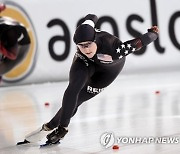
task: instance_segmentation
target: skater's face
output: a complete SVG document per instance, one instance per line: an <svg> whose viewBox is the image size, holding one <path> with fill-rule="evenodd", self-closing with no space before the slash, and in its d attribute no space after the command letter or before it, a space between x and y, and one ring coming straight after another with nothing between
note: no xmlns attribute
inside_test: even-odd
<svg viewBox="0 0 180 154"><path fill-rule="evenodd" d="M97 50L97 46L95 42L89 41L85 41L87 42L82 42L77 44L77 46L82 53L89 58L91 58L95 55Z"/></svg>

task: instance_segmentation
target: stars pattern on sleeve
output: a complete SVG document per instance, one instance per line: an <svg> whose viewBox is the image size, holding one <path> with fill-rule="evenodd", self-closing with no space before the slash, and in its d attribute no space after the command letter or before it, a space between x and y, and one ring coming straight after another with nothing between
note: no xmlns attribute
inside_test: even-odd
<svg viewBox="0 0 180 154"><path fill-rule="evenodd" d="M116 53L119 59L120 59L129 54L135 51L137 49L134 47L129 43L126 44L122 44L117 46L116 51Z"/></svg>

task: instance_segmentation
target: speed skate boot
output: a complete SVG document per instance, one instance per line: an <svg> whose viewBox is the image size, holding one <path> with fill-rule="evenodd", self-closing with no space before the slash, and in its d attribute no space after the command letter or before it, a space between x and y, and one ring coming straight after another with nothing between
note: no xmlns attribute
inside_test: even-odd
<svg viewBox="0 0 180 154"><path fill-rule="evenodd" d="M41 141L44 137L52 131L52 129L51 129L46 125L48 124L43 124L42 127L41 127L27 135L26 136L24 140L24 141L16 143L18 144L16 145L20 145L29 143L33 142L34 143Z"/></svg>
<svg viewBox="0 0 180 154"><path fill-rule="evenodd" d="M46 138L48 139L48 142L53 143L53 144L59 142L59 140L63 139L64 137L68 132L68 130L66 128L62 127L59 126L59 127L52 132L53 133L48 134Z"/></svg>

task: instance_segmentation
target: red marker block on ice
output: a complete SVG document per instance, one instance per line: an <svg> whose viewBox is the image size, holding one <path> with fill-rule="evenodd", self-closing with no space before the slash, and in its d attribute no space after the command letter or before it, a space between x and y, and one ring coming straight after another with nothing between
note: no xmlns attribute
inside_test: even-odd
<svg viewBox="0 0 180 154"><path fill-rule="evenodd" d="M44 104L45 106L49 106L50 105L49 102L45 102Z"/></svg>
<svg viewBox="0 0 180 154"><path fill-rule="evenodd" d="M158 91L155 91L155 94L158 94L156 95L160 94L160 91L156 90Z"/></svg>
<svg viewBox="0 0 180 154"><path fill-rule="evenodd" d="M117 145L115 145L111 148L114 150L118 150L119 148L119 146Z"/></svg>

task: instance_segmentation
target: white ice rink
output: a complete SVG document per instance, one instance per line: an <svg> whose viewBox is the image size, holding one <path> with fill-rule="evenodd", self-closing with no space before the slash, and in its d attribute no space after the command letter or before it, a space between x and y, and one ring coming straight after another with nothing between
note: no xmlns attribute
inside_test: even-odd
<svg viewBox="0 0 180 154"><path fill-rule="evenodd" d="M11 87L0 87L0 154L57 154L85 154L89 153L104 154L118 153L123 154L180 154L180 72L170 72L168 73L158 73L141 75L120 75L118 79L98 96L83 104L79 109L76 115L72 119L69 128L69 132L59 146L40 149L37 143L24 146L16 146L16 143L23 140L25 135L41 126L44 123L49 121L60 107L63 94L68 82L54 83L48 83L36 85L30 85ZM119 150L113 150L112 147L106 148L100 144L100 136L106 132L111 132L114 134L111 139L116 139L114 144L118 144L120 148ZM155 140L148 144L144 139L144 143L129 144L125 142L130 138L149 138L153 138L157 139L158 137L162 139L162 143L155 143ZM49 102L49 106L44 106L45 102ZM171 138L173 143L168 143ZM118 143L120 137L122 142ZM41 141L45 143L45 138Z"/></svg>

